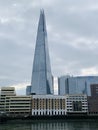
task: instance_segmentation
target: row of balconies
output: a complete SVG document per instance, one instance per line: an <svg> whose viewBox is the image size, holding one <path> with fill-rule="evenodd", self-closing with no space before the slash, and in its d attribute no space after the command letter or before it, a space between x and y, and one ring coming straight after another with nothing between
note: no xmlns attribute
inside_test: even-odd
<svg viewBox="0 0 98 130"><path fill-rule="evenodd" d="M5 110L10 110L8 111L12 110L13 111L20 110L24 111L25 110L31 110L31 108L27 107L29 108L5 108Z"/></svg>
<svg viewBox="0 0 98 130"><path fill-rule="evenodd" d="M46 110L33 110L32 108L32 115L65 115L66 114L66 110L53 110L55 109L48 110L50 109Z"/></svg>

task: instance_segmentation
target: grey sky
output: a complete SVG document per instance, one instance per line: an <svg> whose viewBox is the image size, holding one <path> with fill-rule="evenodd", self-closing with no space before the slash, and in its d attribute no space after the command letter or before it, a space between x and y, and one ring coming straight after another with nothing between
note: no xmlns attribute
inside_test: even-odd
<svg viewBox="0 0 98 130"><path fill-rule="evenodd" d="M33 62L34 50L36 39L37 28L40 10L40 8L44 8L46 17L47 28L48 36L48 42L51 64L52 72L55 77L68 74L75 75L98 75L98 59L97 61L98 53L98 0L41 0L0 0L0 86L12 86L16 85L20 94L22 90L25 91L25 84L30 84L31 80L32 66Z"/></svg>

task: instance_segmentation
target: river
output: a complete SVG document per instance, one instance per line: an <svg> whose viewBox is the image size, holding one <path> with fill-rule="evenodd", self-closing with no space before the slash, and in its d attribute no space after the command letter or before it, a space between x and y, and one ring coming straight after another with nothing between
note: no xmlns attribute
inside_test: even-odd
<svg viewBox="0 0 98 130"><path fill-rule="evenodd" d="M18 123L20 122L11 122L3 124L0 124L0 130L98 130L98 119L97 121L95 120L88 120L90 121L86 120L71 120L67 121L69 120L66 121L62 120L64 121L58 120L54 120L56 121L36 121L24 122Z"/></svg>

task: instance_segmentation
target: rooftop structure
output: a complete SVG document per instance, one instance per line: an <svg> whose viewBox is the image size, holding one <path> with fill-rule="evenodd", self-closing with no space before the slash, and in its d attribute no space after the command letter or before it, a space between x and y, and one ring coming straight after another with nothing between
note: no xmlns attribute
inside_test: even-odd
<svg viewBox="0 0 98 130"><path fill-rule="evenodd" d="M1 87L1 95L14 95L12 96L16 95L15 88L13 87Z"/></svg>

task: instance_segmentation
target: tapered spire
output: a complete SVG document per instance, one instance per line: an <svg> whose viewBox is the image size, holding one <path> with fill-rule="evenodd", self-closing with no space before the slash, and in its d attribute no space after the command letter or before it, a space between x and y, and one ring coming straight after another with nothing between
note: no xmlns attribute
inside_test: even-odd
<svg viewBox="0 0 98 130"><path fill-rule="evenodd" d="M42 8L40 11L40 15L37 34L36 44L34 57L33 66L32 76L31 83L31 93L34 94L53 94L52 77L51 70L50 61L48 48L47 35L46 24L44 11Z"/></svg>
<svg viewBox="0 0 98 130"><path fill-rule="evenodd" d="M46 31L46 26L45 17L44 10L42 8L40 11L40 17L39 21L38 30L43 31L47 32Z"/></svg>

